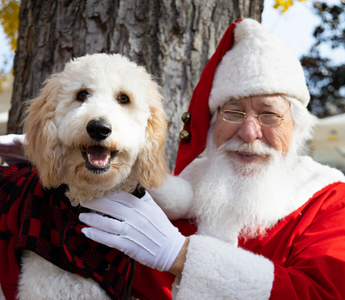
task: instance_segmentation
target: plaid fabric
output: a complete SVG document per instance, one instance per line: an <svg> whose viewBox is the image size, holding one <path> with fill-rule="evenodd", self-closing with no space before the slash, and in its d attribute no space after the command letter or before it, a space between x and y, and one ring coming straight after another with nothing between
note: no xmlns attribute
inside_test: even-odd
<svg viewBox="0 0 345 300"><path fill-rule="evenodd" d="M0 282L5 295L9 299L16 295L22 250L31 250L62 269L79 275L85 278L89 277L96 281L107 293L113 299L124 299L130 288L131 271L134 267L134 261L122 253L88 239L81 232L81 228L86 226L78 220L78 209L70 205L70 201L64 194L67 188L63 185L56 189L44 190L39 181L36 168L28 164L21 164L8 167L0 167L0 264L1 268L0 277Z"/></svg>

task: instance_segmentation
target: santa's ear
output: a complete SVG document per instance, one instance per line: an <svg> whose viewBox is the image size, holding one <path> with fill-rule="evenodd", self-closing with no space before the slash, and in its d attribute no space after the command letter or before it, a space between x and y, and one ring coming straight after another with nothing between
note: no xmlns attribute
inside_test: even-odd
<svg viewBox="0 0 345 300"><path fill-rule="evenodd" d="M165 134L167 126L164 117L164 111L162 105L162 98L158 91L158 87L152 82L152 88L149 95L150 99L149 106L150 104L150 117L147 124L145 145L141 151L138 158L139 168L139 172L138 172L140 184L146 188L159 187L162 185L165 178L167 169L164 146Z"/></svg>
<svg viewBox="0 0 345 300"><path fill-rule="evenodd" d="M24 146L25 154L33 164L37 167L40 179L44 188L56 187L62 184L63 164L62 148L58 138L58 130L55 121L55 111L57 104L57 99L61 86L58 75L54 75L48 79L38 97L30 101L26 113L26 117L24 120L24 130L26 134L26 142Z"/></svg>

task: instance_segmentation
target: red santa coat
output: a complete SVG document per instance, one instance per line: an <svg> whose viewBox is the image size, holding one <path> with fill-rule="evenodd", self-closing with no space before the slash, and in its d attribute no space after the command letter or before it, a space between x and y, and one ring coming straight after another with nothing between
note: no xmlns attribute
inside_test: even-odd
<svg viewBox="0 0 345 300"><path fill-rule="evenodd" d="M192 235L182 279L175 299L290 299L345 299L345 183L336 182L325 187L319 191L302 206L283 219L263 237L247 240L239 239L239 248L234 247L224 242L209 236ZM169 287L173 279L171 274L150 270L140 266L136 272L133 288L139 299L171 299ZM186 221L179 224L183 231L193 231L192 227ZM139 282L143 275L150 285L145 287L141 286Z"/></svg>

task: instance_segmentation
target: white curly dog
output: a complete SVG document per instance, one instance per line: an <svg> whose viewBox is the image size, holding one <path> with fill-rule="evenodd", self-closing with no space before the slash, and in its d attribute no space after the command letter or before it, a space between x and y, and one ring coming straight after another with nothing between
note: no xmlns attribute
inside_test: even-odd
<svg viewBox="0 0 345 300"><path fill-rule="evenodd" d="M74 206L95 197L99 197L116 190L132 192L138 184L145 188L159 187L163 182L166 172L166 165L164 151L164 136L166 128L161 96L157 85L143 67L138 66L120 55L94 54L75 59L67 63L63 72L51 76L47 81L39 96L31 101L27 111L24 129L26 134L25 155L37 167L40 180L44 188L55 188L63 184L67 184L69 189L66 195ZM106 293L93 281L65 271L45 260L33 252L28 252L23 256L19 287L19 299L109 299Z"/></svg>

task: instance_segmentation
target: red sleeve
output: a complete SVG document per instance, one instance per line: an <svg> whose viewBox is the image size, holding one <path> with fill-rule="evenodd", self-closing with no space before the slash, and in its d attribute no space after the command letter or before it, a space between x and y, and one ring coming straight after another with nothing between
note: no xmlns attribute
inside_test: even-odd
<svg viewBox="0 0 345 300"><path fill-rule="evenodd" d="M325 196L328 198L323 202L319 201L305 212L300 220L308 224L299 224L299 228L294 229L298 231L300 227L303 230L292 244L289 257L284 265L275 264L274 279L270 300L319 299L345 299L345 207L344 200L345 190L342 183L342 188L333 190Z"/></svg>
<svg viewBox="0 0 345 300"><path fill-rule="evenodd" d="M175 279L174 275L168 272L160 272L157 270L149 268L140 264L141 263L136 262L134 275L132 287L132 295L137 298L141 300L172 300L171 291L172 285ZM173 225L179 228L180 232L185 236L190 236L196 232L196 227L191 224L188 220L175 220L177 221L172 221Z"/></svg>

